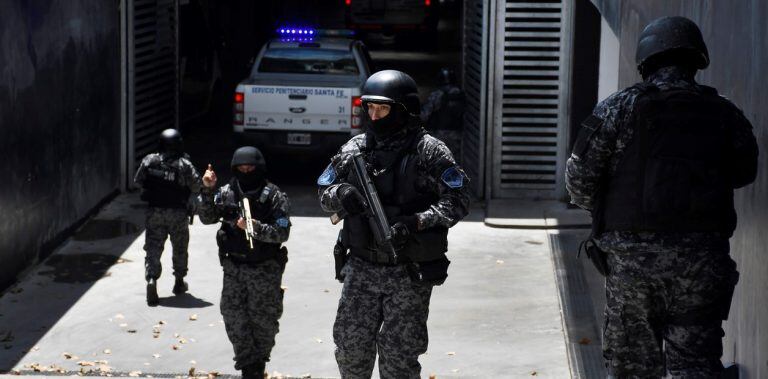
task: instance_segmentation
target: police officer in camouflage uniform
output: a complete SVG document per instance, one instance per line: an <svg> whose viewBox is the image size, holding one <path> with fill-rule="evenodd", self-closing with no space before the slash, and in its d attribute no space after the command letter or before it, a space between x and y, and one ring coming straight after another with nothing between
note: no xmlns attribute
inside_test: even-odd
<svg viewBox="0 0 768 379"><path fill-rule="evenodd" d="M466 176L443 143L425 132L418 117L419 103L416 84L411 77L399 71L387 70L374 73L364 84L362 100L368 131L349 140L332 159L331 163L318 180L321 206L325 211L346 214L340 242L349 252L348 260L341 271L344 284L333 331L336 358L342 378L370 378L378 351L380 378L419 378L421 367L417 358L428 350L427 321L429 302L433 286L441 284L446 279L449 261L446 257L448 230L467 214L469 201ZM352 155L361 152L391 225L394 245L398 251L398 260L376 245L364 211L366 207L352 164Z"/></svg>
<svg viewBox="0 0 768 379"><path fill-rule="evenodd" d="M227 334L234 348L235 369L242 370L243 378L262 378L273 347L283 309L283 293L281 281L287 258L287 250L280 245L288 239L291 225L289 218L289 202L287 196L274 184L266 180L266 163L260 151L254 147L247 146L236 149L231 162L233 177L229 183L215 191L216 175L210 165L203 177L203 189L200 196L199 217L204 224L222 223L216 237L219 248L220 262L224 271L222 295L220 306ZM246 236L246 222L241 213L241 205L244 198L249 200L254 232L252 236L252 248Z"/></svg>
<svg viewBox="0 0 768 379"><path fill-rule="evenodd" d="M729 239L737 225L732 191L755 180L758 150L751 125L739 109L712 89L693 80L697 70L708 67L709 57L701 33L693 22L683 17L664 17L651 22L641 34L637 51L637 64L644 81L614 94L596 106L592 115L584 122L566 169L566 184L573 203L592 212L594 242L606 255L608 272L606 283L607 302L604 335L604 355L611 378L658 378L665 375L665 367L672 378L715 378L722 372L722 320L727 318L733 289L738 279L735 263L729 256Z"/></svg>
<svg viewBox="0 0 768 379"><path fill-rule="evenodd" d="M166 129L161 134L159 141L160 148L158 153L151 153L142 160L134 179L135 183L142 188L141 199L148 202L149 207L146 213L145 276L147 283L146 299L149 306L156 306L159 302L156 283L161 274L162 269L160 260L166 239L170 236L173 252L172 258L175 281L172 293L179 295L189 290L187 284L183 279L187 274L189 232L188 225L190 204L200 189L200 178L189 157L183 151L183 141L180 133L174 129Z"/></svg>
<svg viewBox="0 0 768 379"><path fill-rule="evenodd" d="M464 93L456 84L455 75L453 70L446 68L442 68L438 74L440 86L430 94L427 100L421 109L421 113L420 117L425 124L425 128L433 135L445 143L457 159L461 157L461 153L465 99Z"/></svg>

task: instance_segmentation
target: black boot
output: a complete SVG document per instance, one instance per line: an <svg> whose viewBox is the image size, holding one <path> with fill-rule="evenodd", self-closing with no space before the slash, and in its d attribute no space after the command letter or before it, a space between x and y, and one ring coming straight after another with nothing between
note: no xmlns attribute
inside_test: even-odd
<svg viewBox="0 0 768 379"><path fill-rule="evenodd" d="M155 279L151 279L147 282L146 291L146 301L149 306L157 306L159 303L159 298L157 292L157 287Z"/></svg>
<svg viewBox="0 0 768 379"><path fill-rule="evenodd" d="M264 379L265 363L263 362L258 362L242 368L242 379Z"/></svg>
<svg viewBox="0 0 768 379"><path fill-rule="evenodd" d="M188 291L188 286L186 282L184 281L182 277L176 277L175 283L172 292L176 295L180 295Z"/></svg>

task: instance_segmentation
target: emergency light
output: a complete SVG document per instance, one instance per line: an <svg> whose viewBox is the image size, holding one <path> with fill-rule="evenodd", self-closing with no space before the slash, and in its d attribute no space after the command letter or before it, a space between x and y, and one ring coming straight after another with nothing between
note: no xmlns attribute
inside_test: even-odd
<svg viewBox="0 0 768 379"><path fill-rule="evenodd" d="M276 30L282 36L313 36L317 33L314 29L308 28L286 27L282 27Z"/></svg>
<svg viewBox="0 0 768 379"><path fill-rule="evenodd" d="M317 29L306 27L282 26L275 31L282 37L287 37L292 38L299 37L310 38L323 36L328 37L352 37L356 34L352 30L338 29Z"/></svg>

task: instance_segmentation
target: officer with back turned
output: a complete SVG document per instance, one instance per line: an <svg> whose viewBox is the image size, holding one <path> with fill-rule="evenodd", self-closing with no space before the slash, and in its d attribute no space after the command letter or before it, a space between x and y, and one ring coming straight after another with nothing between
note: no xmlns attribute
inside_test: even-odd
<svg viewBox="0 0 768 379"><path fill-rule="evenodd" d="M175 281L172 293L179 295L188 291L188 285L183 279L187 273L189 233L188 219L192 201L191 195L196 196L200 188L200 176L183 150L183 142L180 132L174 129L166 129L161 134L159 140L159 152L150 154L143 158L134 179L135 183L142 188L141 199L148 202L149 207L146 213L146 239L144 247L146 254L145 260L146 300L148 305L155 306L159 303L156 283L162 272L160 260L166 239L170 236L173 253L172 258Z"/></svg>
<svg viewBox="0 0 768 379"><path fill-rule="evenodd" d="M651 22L640 35L636 59L642 82L614 94L596 106L592 115L585 120L566 167L566 184L573 203L593 212L593 247L589 250L591 257L606 274L606 325L604 331L604 356L610 376L614 378L658 378L666 375L665 369L674 378L715 378L722 372L722 321L727 318L732 295L739 275L729 253L729 239L737 226L733 198L734 190L755 181L758 151L751 125L739 109L712 89L694 81L695 73L709 65L708 51L696 23L682 17L664 17Z"/></svg>
<svg viewBox="0 0 768 379"><path fill-rule="evenodd" d="M222 223L216 237L220 260L224 273L221 302L220 306L227 334L233 346L235 354L235 368L241 371L244 379L262 378L273 347L283 309L283 293L281 281L287 258L287 250L280 245L288 240L291 224L289 218L289 202L287 197L277 186L266 179L266 162L260 151L256 147L246 146L235 150L230 166L234 177L228 183L216 190L217 177L210 164L203 177L203 189L200 196L199 213L200 220L205 224ZM247 224L250 215L251 226Z"/></svg>
<svg viewBox="0 0 768 379"><path fill-rule="evenodd" d="M456 85L456 80L454 71L448 68L442 68L439 72L438 79L440 86L431 93L422 107L420 115L426 129L433 135L445 143L457 159L461 156L464 111L465 105L465 96L461 88Z"/></svg>
<svg viewBox="0 0 768 379"><path fill-rule="evenodd" d="M444 143L424 132L418 117L419 103L416 84L410 76L399 71L388 70L375 73L365 83L362 93L362 102L368 131L349 140L332 159L331 163L318 180L321 206L325 211L346 214L339 244L349 251L348 261L342 262L339 276L344 283L333 332L336 358L342 378L370 378L378 353L380 378L419 378L421 367L417 358L427 350L427 315L433 286L441 284L446 279L449 261L446 257L448 230L467 214L469 201L466 176ZM379 244L372 232L371 206L361 193L365 190L353 166L358 153L364 161L364 169L372 179L386 217L396 256Z"/></svg>

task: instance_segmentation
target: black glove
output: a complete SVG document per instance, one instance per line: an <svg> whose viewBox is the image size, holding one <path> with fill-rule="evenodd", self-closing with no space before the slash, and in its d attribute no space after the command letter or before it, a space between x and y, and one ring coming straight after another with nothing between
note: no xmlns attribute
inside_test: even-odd
<svg viewBox="0 0 768 379"><path fill-rule="evenodd" d="M392 239L393 245L397 248L401 248L408 240L409 236L418 230L418 219L416 215L410 215L408 216L402 216L394 217L392 221L393 225L391 227Z"/></svg>
<svg viewBox="0 0 768 379"><path fill-rule="evenodd" d="M339 198L342 206L349 215L353 215L361 213L365 208L365 202L361 193L353 186L347 183L342 183L337 190L337 195Z"/></svg>

